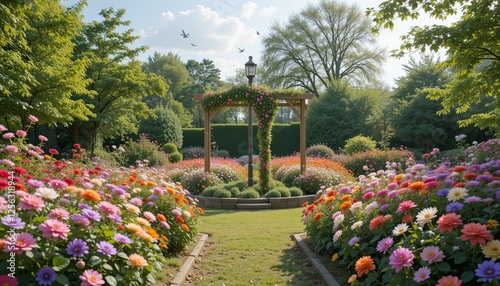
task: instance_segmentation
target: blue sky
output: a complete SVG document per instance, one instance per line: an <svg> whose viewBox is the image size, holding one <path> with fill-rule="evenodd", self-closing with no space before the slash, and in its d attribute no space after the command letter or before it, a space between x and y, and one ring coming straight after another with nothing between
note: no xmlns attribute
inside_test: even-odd
<svg viewBox="0 0 500 286"><path fill-rule="evenodd" d="M88 6L84 9L85 22L103 19L97 14L104 8L112 7L116 10L122 8L126 10L123 20L130 20L135 33L142 37L134 44L150 46L149 50L138 58L142 61L146 61L155 51L164 54L172 52L180 57L183 62L192 59L199 61L205 58L212 60L221 71L222 79L234 75L236 68L242 68L250 55L258 65L263 48L260 40L262 35L266 35L268 29L274 21L285 23L290 15L297 12L306 7L307 3L314 4L320 0L305 1L301 0L214 0L210 1L190 0L88 0ZM399 39L410 27L419 22L396 23L396 27L393 31L383 30L379 37L379 46L384 47L389 51L398 47L400 43ZM388 58L384 66L383 80L389 87L393 87L395 78L404 75L401 65L407 62L408 58L400 60ZM377 6L382 0L351 0L347 2L358 5L363 11L368 7ZM76 2L76 0L70 0L61 2L67 6ZM189 38L184 38L180 35L183 30L189 34ZM238 49L245 49L241 54ZM421 23L426 19L420 19Z"/></svg>

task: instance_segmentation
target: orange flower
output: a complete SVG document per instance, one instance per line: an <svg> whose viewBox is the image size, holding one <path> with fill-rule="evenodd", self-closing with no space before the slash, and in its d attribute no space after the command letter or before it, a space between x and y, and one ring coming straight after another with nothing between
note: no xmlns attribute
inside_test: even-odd
<svg viewBox="0 0 500 286"><path fill-rule="evenodd" d="M82 198L85 199L97 202L100 201L101 201L101 196L96 191L88 189L85 189L81 195Z"/></svg>
<svg viewBox="0 0 500 286"><path fill-rule="evenodd" d="M401 183L400 187L402 188L406 188L413 182L410 180L408 180L406 181L402 183Z"/></svg>
<svg viewBox="0 0 500 286"><path fill-rule="evenodd" d="M168 248L166 244L163 242L159 242L158 245L159 247L164 248Z"/></svg>
<svg viewBox="0 0 500 286"><path fill-rule="evenodd" d="M455 186L453 187L457 188L461 188L465 187L465 184L463 182L459 182L453 185Z"/></svg>
<svg viewBox="0 0 500 286"><path fill-rule="evenodd" d="M186 232L189 231L189 227L185 224L182 224L181 226Z"/></svg>
<svg viewBox="0 0 500 286"><path fill-rule="evenodd" d="M168 239L165 235L161 235L161 239L165 240L163 241L168 241Z"/></svg>
<svg viewBox="0 0 500 286"><path fill-rule="evenodd" d="M202 208L198 207L197 206L197 210L199 214L204 215L204 212Z"/></svg>
<svg viewBox="0 0 500 286"><path fill-rule="evenodd" d="M187 209L187 210L191 215L191 217L196 217L196 215L191 209Z"/></svg>
<svg viewBox="0 0 500 286"><path fill-rule="evenodd" d="M184 219L180 216L177 216L176 219L176 221L180 223L184 223Z"/></svg>
<svg viewBox="0 0 500 286"><path fill-rule="evenodd" d="M155 239L158 239L159 238L159 234L153 229L151 228L149 228L145 231Z"/></svg>
<svg viewBox="0 0 500 286"><path fill-rule="evenodd" d="M316 200L315 199L314 203L320 203L324 201L326 199L322 196L320 197Z"/></svg>
<svg viewBox="0 0 500 286"><path fill-rule="evenodd" d="M467 223L469 224L464 225L460 232L464 233L460 236L460 239L464 241L469 240L470 240L472 246L476 245L478 243L483 246L486 242L486 240L491 240L494 238L493 237L490 230L488 230L486 225L484 225L477 223Z"/></svg>
<svg viewBox="0 0 500 286"><path fill-rule="evenodd" d="M343 202L340 207L340 209L345 210L350 208L352 204L352 202L350 201L345 201L347 202Z"/></svg>
<svg viewBox="0 0 500 286"><path fill-rule="evenodd" d="M166 217L165 216L161 214L157 214L156 216L158 220L162 222L166 221Z"/></svg>
<svg viewBox="0 0 500 286"><path fill-rule="evenodd" d="M314 216L313 220L314 218L314 221L318 221L321 217L322 215L321 211L320 213L318 213Z"/></svg>
<svg viewBox="0 0 500 286"><path fill-rule="evenodd" d="M167 190L167 192L173 195L174 195L178 192L174 189L169 187L165 189Z"/></svg>
<svg viewBox="0 0 500 286"><path fill-rule="evenodd" d="M136 178L132 176L131 176L128 178L129 182L135 182L136 180Z"/></svg>
<svg viewBox="0 0 500 286"><path fill-rule="evenodd" d="M138 254L131 254L128 259L127 263L130 267L131 266L141 269L147 266L148 264L146 260L144 257Z"/></svg>
<svg viewBox="0 0 500 286"><path fill-rule="evenodd" d="M156 183L152 181L148 181L147 184L147 186L157 186L157 184Z"/></svg>
<svg viewBox="0 0 500 286"><path fill-rule="evenodd" d="M331 261L334 261L338 260L339 256L338 253L336 253L332 255Z"/></svg>
<svg viewBox="0 0 500 286"><path fill-rule="evenodd" d="M328 203L333 201L335 197L333 196L328 196L326 200L325 199L325 203Z"/></svg>
<svg viewBox="0 0 500 286"><path fill-rule="evenodd" d="M147 186L147 183L144 181L139 181L139 184L142 186Z"/></svg>
<svg viewBox="0 0 500 286"><path fill-rule="evenodd" d="M357 276L360 277L365 274L368 274L368 272L375 269L376 268L374 264L373 259L369 256L365 256L358 259L355 264L355 269L357 273Z"/></svg>
<svg viewBox="0 0 500 286"><path fill-rule="evenodd" d="M421 181L416 182L410 183L408 187L413 191L423 190L425 187L425 183Z"/></svg>
<svg viewBox="0 0 500 286"><path fill-rule="evenodd" d="M424 189L420 191L420 194L423 195L427 195L429 192L429 190L425 189Z"/></svg>
<svg viewBox="0 0 500 286"><path fill-rule="evenodd" d="M335 196L336 196L337 192L337 190L330 190L327 195L328 197Z"/></svg>
<svg viewBox="0 0 500 286"><path fill-rule="evenodd" d="M401 180L402 178L403 180L403 174L399 174L397 175L393 178L394 179L392 180L396 182Z"/></svg>
<svg viewBox="0 0 500 286"><path fill-rule="evenodd" d="M386 220L384 216L379 215L379 216L374 217L370 222L369 227L370 230L372 230L376 229L382 225Z"/></svg>
<svg viewBox="0 0 500 286"><path fill-rule="evenodd" d="M457 166L453 168L453 172L462 172L467 170L467 167L463 166L459 165L461 166Z"/></svg>
<svg viewBox="0 0 500 286"><path fill-rule="evenodd" d="M351 195L344 195L341 197L341 201L347 201L351 199Z"/></svg>

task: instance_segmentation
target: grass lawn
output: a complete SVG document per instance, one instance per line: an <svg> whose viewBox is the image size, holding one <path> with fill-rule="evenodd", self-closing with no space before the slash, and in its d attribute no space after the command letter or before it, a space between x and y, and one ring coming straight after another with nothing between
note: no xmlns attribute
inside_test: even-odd
<svg viewBox="0 0 500 286"><path fill-rule="evenodd" d="M201 263L197 263L196 269L189 278L185 285L302 285L306 286L323 285L321 279L313 270L305 257L291 238L292 234L302 233L304 229L301 220L301 214L302 208L265 211L234 211L205 209L205 215L199 217L200 233L205 233L209 235L208 244L203 254ZM173 258L166 269L165 281L157 285L166 285L173 273L172 269L179 268L183 258ZM328 257L323 257L324 262L328 262ZM340 282L339 278L335 275L336 279Z"/></svg>

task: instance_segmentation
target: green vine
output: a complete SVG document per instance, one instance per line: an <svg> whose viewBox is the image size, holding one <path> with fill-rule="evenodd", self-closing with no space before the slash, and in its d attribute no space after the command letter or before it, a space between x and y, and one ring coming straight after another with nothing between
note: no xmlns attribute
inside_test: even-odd
<svg viewBox="0 0 500 286"><path fill-rule="evenodd" d="M246 86L236 86L224 91L213 93L209 93L204 95L201 103L204 110L213 111L230 104L252 104L254 114L258 121L258 130L257 135L259 151L260 169L259 175L260 185L259 193L264 194L269 190L270 179L271 149L271 132L276 113L279 107L277 103L276 95L279 94L295 95L300 93L298 91L284 90L270 90L264 86Z"/></svg>

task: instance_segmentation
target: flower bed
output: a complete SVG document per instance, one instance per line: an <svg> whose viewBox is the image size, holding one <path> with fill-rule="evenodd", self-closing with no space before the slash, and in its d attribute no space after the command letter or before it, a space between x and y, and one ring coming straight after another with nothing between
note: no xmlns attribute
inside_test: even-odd
<svg viewBox="0 0 500 286"><path fill-rule="evenodd" d="M84 164L84 151L76 143L73 150L75 160L56 160L57 150L50 150L46 155L40 146L26 144L26 130L19 130L12 134L0 125L5 145L1 148L0 183L0 249L0 285L152 285L161 271L165 255L172 255L184 249L197 235L197 216L204 211L197 207L195 201L181 185L170 182L164 174L153 168L109 168L104 164ZM46 137L40 136L41 143ZM30 117L34 123L36 118Z"/></svg>
<svg viewBox="0 0 500 286"><path fill-rule="evenodd" d="M467 150L469 160L455 166L445 163L431 170L422 164L414 164L399 174L394 170L382 170L359 178L357 182L328 188L321 193L321 197L312 204L306 205L303 211L306 232L316 252L330 252L333 260L337 259L353 274L349 280L354 285L492 285L500 281L500 234L499 230L500 206L500 161L497 153L484 154L480 144ZM484 145L499 145L497 139L495 144L488 140ZM481 163L477 158L485 158Z"/></svg>

